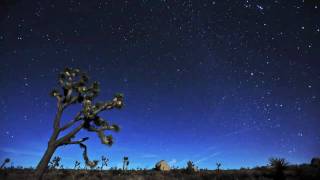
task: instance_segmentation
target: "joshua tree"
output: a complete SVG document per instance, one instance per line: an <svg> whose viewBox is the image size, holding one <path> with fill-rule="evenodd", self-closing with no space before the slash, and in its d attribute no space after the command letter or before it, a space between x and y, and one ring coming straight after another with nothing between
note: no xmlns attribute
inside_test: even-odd
<svg viewBox="0 0 320 180"><path fill-rule="evenodd" d="M57 99L57 111L53 123L53 131L48 143L47 148L42 158L37 166L35 174L37 179L41 179L43 174L45 171L52 156L57 148L65 145L78 144L83 150L83 157L87 166L94 167L97 165L97 161L90 161L87 155L87 147L83 142L90 138L87 137L77 140L72 140L81 129L96 133L100 139L102 143L110 146L114 143L111 135L105 136L104 131L108 130L119 131L119 127L115 124L111 124L99 116L101 112L115 108L120 109L123 105L123 94L116 94L111 101L101 102L96 102L94 101L99 92L99 85L97 81L89 84L88 77L85 73L83 73L78 69L65 68L63 72L61 72L58 78L58 84L62 90L54 89L50 94ZM61 118L64 110L74 104L81 104L82 106L78 113L70 121L65 124L61 124ZM67 131L64 135L60 133Z"/></svg>
<svg viewBox="0 0 320 180"><path fill-rule="evenodd" d="M217 168L217 172L220 172L221 163L216 163Z"/></svg>
<svg viewBox="0 0 320 180"><path fill-rule="evenodd" d="M51 169L56 169L60 166L60 162L61 158L59 156L55 156L49 163L50 170Z"/></svg>
<svg viewBox="0 0 320 180"><path fill-rule="evenodd" d="M80 167L80 162L76 160L75 162L74 169L79 169Z"/></svg>
<svg viewBox="0 0 320 180"><path fill-rule="evenodd" d="M101 159L101 164L102 162L101 167L101 171L105 165L107 167L109 160L109 159L104 156L102 156Z"/></svg>
<svg viewBox="0 0 320 180"><path fill-rule="evenodd" d="M7 157L2 164L0 168L1 170L5 165L6 164L10 162L10 161L9 157L8 159Z"/></svg>
<svg viewBox="0 0 320 180"><path fill-rule="evenodd" d="M188 161L187 164L187 171L191 173L192 172L198 171L197 170L197 168L192 161Z"/></svg>
<svg viewBox="0 0 320 180"><path fill-rule="evenodd" d="M129 161L128 157L124 157L123 160L123 170L127 170L128 169Z"/></svg>
<svg viewBox="0 0 320 180"><path fill-rule="evenodd" d="M273 168L274 172L274 179L277 180L284 180L285 178L284 174L284 170L286 169L289 164L284 158L270 158L269 161L269 165Z"/></svg>

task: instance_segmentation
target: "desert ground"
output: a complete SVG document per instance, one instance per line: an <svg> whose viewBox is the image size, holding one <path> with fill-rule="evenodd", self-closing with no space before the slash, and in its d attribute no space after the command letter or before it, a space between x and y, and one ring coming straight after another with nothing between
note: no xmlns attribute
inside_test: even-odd
<svg viewBox="0 0 320 180"><path fill-rule="evenodd" d="M209 179L216 180L284 180L320 180L320 168L307 164L303 164L301 165L289 165L283 172L283 176L278 176L274 169L270 167L258 167L250 169L248 168L243 168L235 170L207 170L201 169L194 172L189 171L186 169L172 169L168 171L146 170L130 170L124 171L120 169L104 170L87 170L81 169L77 170L71 169L51 169L46 172L43 178L45 180L76 180L74 179L80 180L84 179L93 180L103 179L118 180L173 180L177 179L182 180L196 180L201 179L205 180ZM21 179L33 179L33 175L34 169L26 168L6 168L1 170L0 171L0 179L10 180Z"/></svg>

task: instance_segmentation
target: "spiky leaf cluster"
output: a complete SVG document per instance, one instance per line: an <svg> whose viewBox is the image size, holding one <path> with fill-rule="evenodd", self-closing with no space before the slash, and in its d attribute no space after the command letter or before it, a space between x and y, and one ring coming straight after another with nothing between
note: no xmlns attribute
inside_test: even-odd
<svg viewBox="0 0 320 180"><path fill-rule="evenodd" d="M281 158L270 158L269 161L269 165L273 168L278 171L282 171L282 170L286 169L289 164L286 160L287 159Z"/></svg>
<svg viewBox="0 0 320 180"><path fill-rule="evenodd" d="M8 159L7 157L4 162L7 163L11 162L10 161L9 157Z"/></svg>
<svg viewBox="0 0 320 180"><path fill-rule="evenodd" d="M92 101L98 94L99 92L99 85L96 81L90 85L89 84L89 80L88 76L84 73L82 73L79 69L65 68L64 71L59 74L58 81L59 86L62 88L62 92L58 91L60 90L55 89L51 92L51 96L57 97L57 98L62 100L65 103L74 103L78 102L80 103L87 99Z"/></svg>

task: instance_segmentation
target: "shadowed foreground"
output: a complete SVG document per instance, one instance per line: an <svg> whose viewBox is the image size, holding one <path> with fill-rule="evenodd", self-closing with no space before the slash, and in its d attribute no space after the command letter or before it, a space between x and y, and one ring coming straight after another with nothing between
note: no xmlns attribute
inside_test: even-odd
<svg viewBox="0 0 320 180"><path fill-rule="evenodd" d="M166 172L157 171L153 170L129 170L125 172L121 170L105 170L101 171L97 170L79 170L65 169L51 170L45 173L43 179L64 179L68 180L79 179L88 179L92 180L99 179L131 180L165 180L178 179L183 180L202 179L225 180L270 180L274 179L276 180L280 179L293 180L320 180L320 168L307 165L301 165L297 166L289 166L284 172L285 176L280 178L275 176L274 170L266 167L259 167L252 169L248 169L242 168L239 170L221 170L219 173L215 170L201 170L197 172L189 172L183 169L174 169L170 171ZM14 169L8 168L0 171L0 179L33 179L34 169Z"/></svg>

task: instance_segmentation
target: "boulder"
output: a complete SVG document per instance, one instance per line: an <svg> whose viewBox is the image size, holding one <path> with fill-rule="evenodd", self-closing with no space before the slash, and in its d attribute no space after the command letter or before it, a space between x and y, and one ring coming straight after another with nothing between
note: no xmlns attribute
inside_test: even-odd
<svg viewBox="0 0 320 180"><path fill-rule="evenodd" d="M197 167L195 166L193 166L189 169L193 172L198 172L199 171Z"/></svg>
<svg viewBox="0 0 320 180"><path fill-rule="evenodd" d="M200 171L199 170L197 166L196 166L192 168L194 169L193 170L196 172Z"/></svg>
<svg viewBox="0 0 320 180"><path fill-rule="evenodd" d="M170 169L170 167L166 161L163 160L159 161L157 164L156 162L155 168L156 170L163 171L169 171Z"/></svg>

